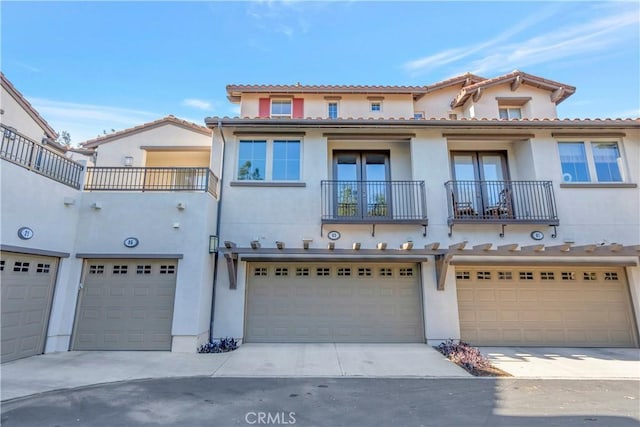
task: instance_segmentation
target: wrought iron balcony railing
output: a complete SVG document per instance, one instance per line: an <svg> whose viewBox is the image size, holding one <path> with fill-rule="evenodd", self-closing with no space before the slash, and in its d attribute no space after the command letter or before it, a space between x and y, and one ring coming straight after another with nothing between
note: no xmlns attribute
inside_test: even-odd
<svg viewBox="0 0 640 427"><path fill-rule="evenodd" d="M425 185L423 181L342 181L329 180L321 182L322 200L322 223L362 223L369 224L396 223L427 224L425 190Z"/></svg>
<svg viewBox="0 0 640 427"><path fill-rule="evenodd" d="M0 124L0 130L2 133L2 139L0 145L0 158L21 166L42 175L73 188L80 189L81 183L83 165L67 158L63 155L50 149L45 145L38 143L19 133L15 130Z"/></svg>
<svg viewBox="0 0 640 427"><path fill-rule="evenodd" d="M88 167L84 189L88 191L199 191L208 192L217 198L217 187L218 179L210 169L205 167Z"/></svg>
<svg viewBox="0 0 640 427"><path fill-rule="evenodd" d="M551 181L449 181L445 183L448 200L448 224L465 223L495 223L504 224L520 223L559 225L553 188Z"/></svg>

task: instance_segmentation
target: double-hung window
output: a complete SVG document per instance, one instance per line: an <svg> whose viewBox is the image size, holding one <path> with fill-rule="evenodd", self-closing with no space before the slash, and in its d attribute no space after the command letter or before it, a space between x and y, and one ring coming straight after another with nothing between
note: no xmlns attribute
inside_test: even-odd
<svg viewBox="0 0 640 427"><path fill-rule="evenodd" d="M326 105L328 105L328 118L333 119L339 118L338 117L338 103L336 102L330 102Z"/></svg>
<svg viewBox="0 0 640 427"><path fill-rule="evenodd" d="M240 140L239 145L237 171L237 180L242 181L299 181L301 168L301 141L297 139L267 139L255 140Z"/></svg>
<svg viewBox="0 0 640 427"><path fill-rule="evenodd" d="M300 141L296 140L273 140L273 159L272 180L293 181L298 181L300 178Z"/></svg>
<svg viewBox="0 0 640 427"><path fill-rule="evenodd" d="M558 143L559 152L562 171L562 181L566 183L577 182L623 182L622 167L622 161L620 152L617 141L564 141Z"/></svg>
<svg viewBox="0 0 640 427"><path fill-rule="evenodd" d="M240 141L238 171L237 180L264 180L266 172L266 149L267 141L263 140L245 140Z"/></svg>
<svg viewBox="0 0 640 427"><path fill-rule="evenodd" d="M271 101L271 117L292 117L292 102L290 99L286 100L275 100L275 99Z"/></svg>
<svg viewBox="0 0 640 427"><path fill-rule="evenodd" d="M522 112L520 107L500 107L499 110L499 115L500 119L521 119L522 117Z"/></svg>

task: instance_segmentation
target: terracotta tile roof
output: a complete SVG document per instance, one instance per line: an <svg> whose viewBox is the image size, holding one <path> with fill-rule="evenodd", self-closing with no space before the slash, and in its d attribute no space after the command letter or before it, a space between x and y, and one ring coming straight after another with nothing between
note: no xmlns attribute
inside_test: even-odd
<svg viewBox="0 0 640 427"><path fill-rule="evenodd" d="M462 88L461 90L451 103L451 107L455 108L464 104L468 98L479 90L499 84L503 84L509 82L515 82L518 78L524 84L551 91L560 91L555 103L558 104L570 96L576 91L575 87L551 80L528 74L518 70L514 70L513 72L500 76L484 80Z"/></svg>
<svg viewBox="0 0 640 427"><path fill-rule="evenodd" d="M416 86L376 85L303 85L299 83L294 85L274 85L252 84L245 85L231 84L226 86L227 93L229 100L237 102L241 93L328 93L343 94L347 93L378 94L382 93L395 94L410 94L418 96L423 95L431 91L454 85L463 84L471 84L486 80L485 78L469 73L465 73L430 85Z"/></svg>
<svg viewBox="0 0 640 427"><path fill-rule="evenodd" d="M80 143L79 145L85 148L93 148L108 142L133 134L161 126L167 124L172 124L207 135L211 135L211 130L204 126L199 125L192 122L180 119L172 115L169 115L160 119L133 127L102 136Z"/></svg>
<svg viewBox="0 0 640 427"><path fill-rule="evenodd" d="M447 87L463 84L463 88L464 87L480 82L488 80L483 77L475 75L471 73L467 72L467 73L444 80L425 86L426 93Z"/></svg>
<svg viewBox="0 0 640 427"><path fill-rule="evenodd" d="M360 126L364 125L379 126L451 127L485 126L494 127L551 128L572 127L608 127L640 129L640 118L628 119L617 118L571 119L500 119L494 118L490 119L464 118L459 119L437 118L418 119L408 118L340 118L336 119L316 118L295 119L287 118L268 119L270 118L206 117L205 122L209 128L214 128L220 123L227 126L268 126L319 127L328 128L338 126Z"/></svg>
<svg viewBox="0 0 640 427"><path fill-rule="evenodd" d="M0 72L0 79L2 85L26 111L29 115L43 130L47 137L53 140L57 138L58 134L48 123L15 87L7 78L4 73ZM53 142L54 145L63 146L57 143Z"/></svg>

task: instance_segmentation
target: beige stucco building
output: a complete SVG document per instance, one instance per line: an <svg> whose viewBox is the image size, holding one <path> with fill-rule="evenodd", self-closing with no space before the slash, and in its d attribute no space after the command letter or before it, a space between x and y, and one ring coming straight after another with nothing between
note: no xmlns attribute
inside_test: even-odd
<svg viewBox="0 0 640 427"><path fill-rule="evenodd" d="M240 106L240 117L208 117L205 127L170 116L89 141L73 153L42 143L42 137L55 138L53 131L3 77L2 208L3 361L48 351L153 349L192 352L209 339L229 336L248 342L416 342L434 344L450 338L481 345L638 347L640 299L640 122L636 119L557 119L556 106L576 91L569 85L517 71L491 79L469 74L424 86L228 85L228 99ZM24 146L47 155L47 163L24 153Z"/></svg>

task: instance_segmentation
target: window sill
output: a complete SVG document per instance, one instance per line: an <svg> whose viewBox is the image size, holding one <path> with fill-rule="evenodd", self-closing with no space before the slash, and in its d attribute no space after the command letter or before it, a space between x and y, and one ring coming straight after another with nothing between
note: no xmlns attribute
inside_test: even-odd
<svg viewBox="0 0 640 427"><path fill-rule="evenodd" d="M635 183L615 183L561 183L559 188L637 188L638 185Z"/></svg>
<svg viewBox="0 0 640 427"><path fill-rule="evenodd" d="M231 181L229 186L246 187L307 187L305 182L294 181L290 182L284 181Z"/></svg>

